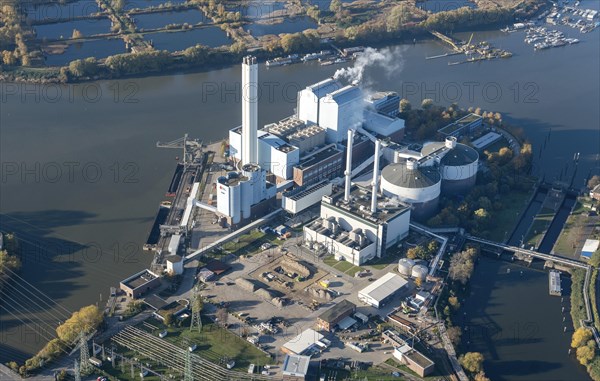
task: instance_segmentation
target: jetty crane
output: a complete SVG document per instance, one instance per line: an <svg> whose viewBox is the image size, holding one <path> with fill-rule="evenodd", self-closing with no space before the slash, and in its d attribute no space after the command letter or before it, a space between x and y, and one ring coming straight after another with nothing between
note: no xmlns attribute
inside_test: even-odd
<svg viewBox="0 0 600 381"><path fill-rule="evenodd" d="M187 133L182 137L169 142L162 142L158 141L156 144L156 148L161 148L182 149L182 155L181 160L184 165L184 168L193 163L195 157L199 156L195 154L202 148L202 143L195 139L189 139Z"/></svg>

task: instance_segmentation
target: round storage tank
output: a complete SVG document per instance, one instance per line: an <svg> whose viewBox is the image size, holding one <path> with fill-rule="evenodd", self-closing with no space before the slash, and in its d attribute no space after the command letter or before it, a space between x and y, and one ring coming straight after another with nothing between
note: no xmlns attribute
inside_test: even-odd
<svg viewBox="0 0 600 381"><path fill-rule="evenodd" d="M390 164L383 169L381 173L381 187L384 194L388 197L396 197L400 200L412 205L411 217L420 220L425 220L431 217L437 210L441 188L441 176L438 168L431 166L419 166L415 160L409 159L404 162Z"/></svg>
<svg viewBox="0 0 600 381"><path fill-rule="evenodd" d="M425 281L428 274L428 269L425 265L418 264L413 267L411 272L411 276L416 279L418 278L422 280L420 281Z"/></svg>
<svg viewBox="0 0 600 381"><path fill-rule="evenodd" d="M476 177L478 169L479 155L476 150L464 144L456 143L442 158L440 163L442 178L442 191L446 194L454 195L457 194L464 194L470 190L476 183Z"/></svg>
<svg viewBox="0 0 600 381"><path fill-rule="evenodd" d="M406 277L411 276L412 272L412 269L414 265L414 261L408 258L403 258L399 260L398 269L398 270L401 275L408 276Z"/></svg>

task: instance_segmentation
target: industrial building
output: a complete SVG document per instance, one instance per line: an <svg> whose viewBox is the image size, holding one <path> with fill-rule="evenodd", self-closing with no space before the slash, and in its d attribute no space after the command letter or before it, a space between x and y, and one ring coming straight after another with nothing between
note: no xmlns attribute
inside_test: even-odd
<svg viewBox="0 0 600 381"><path fill-rule="evenodd" d="M472 132L483 125L483 118L479 115L471 113L458 120L438 130L441 135L445 137L449 137L451 136L457 138Z"/></svg>
<svg viewBox="0 0 600 381"><path fill-rule="evenodd" d="M352 150L354 135L354 130L348 130L347 150L344 191L330 196L323 196L321 203L321 210L320 217L308 225L304 226L304 239L310 245L315 242L323 244L325 248L339 260L346 260L356 265L360 265L372 259L382 257L388 248L395 245L408 234L410 217L410 208L406 205L399 202L397 198L391 198L379 195L379 184L380 142L376 139L373 167L373 180L371 189L360 187L351 183L352 170Z"/></svg>
<svg viewBox="0 0 600 381"><path fill-rule="evenodd" d="M393 141L401 140L405 129L404 120L397 118L392 106L397 96L392 93L382 93L381 99L365 98L360 88L353 85L343 86L335 79L327 79L299 91L296 113L278 122L267 124L255 134L252 128L244 128L244 124L229 131L229 155L237 162L245 164L243 152L245 146L254 147L241 135L247 130L257 139L255 162L271 175L268 180L278 183L293 179L297 186L312 184L325 179L331 179L341 175L344 151L342 145L349 129L364 128L365 133L371 134ZM372 156L373 145L365 136L357 135L353 147L355 160L359 162ZM252 118L243 114L247 125L254 126ZM244 75L243 78L255 79L250 75ZM244 71L252 65L244 65ZM247 106L248 111L254 108Z"/></svg>
<svg viewBox="0 0 600 381"><path fill-rule="evenodd" d="M242 167L241 172L230 172L225 176L220 176L217 180L216 188L217 198L217 211L224 216L226 216L230 225L236 225L255 217L264 215L272 205L276 192L275 184L267 183L266 178L266 172L256 164L247 164Z"/></svg>
<svg viewBox="0 0 600 381"><path fill-rule="evenodd" d="M441 192L441 175L438 169L432 166L426 166L420 167L418 161L413 159L409 159L402 163L393 163L387 166L382 170L381 179L381 187L384 195L391 197L396 197L400 200L412 205L412 216L416 219L425 219L432 215L437 211Z"/></svg>
<svg viewBox="0 0 600 381"><path fill-rule="evenodd" d="M383 306L409 283L399 275L389 272L377 280L358 292L358 296L359 300L378 309Z"/></svg>
<svg viewBox="0 0 600 381"><path fill-rule="evenodd" d="M581 255L584 259L589 260L598 249L600 245L600 240L592 239L586 239L583 246L581 251Z"/></svg>
<svg viewBox="0 0 600 381"><path fill-rule="evenodd" d="M391 117L397 117L399 113L400 96L395 92L375 92L365 99L368 107L384 115Z"/></svg>
<svg viewBox="0 0 600 381"><path fill-rule="evenodd" d="M364 103L362 91L359 87L352 85L348 85L327 95L319 100L319 125L327 130L326 139L328 143L336 143L345 140L349 129L355 129L362 125L363 117Z"/></svg>
<svg viewBox="0 0 600 381"><path fill-rule="evenodd" d="M160 277L149 270L145 269L125 279L120 282L120 288L125 294L131 298L136 299L144 295L154 289L161 285Z"/></svg>
<svg viewBox="0 0 600 381"><path fill-rule="evenodd" d="M317 321L317 325L319 329L326 331L331 331L341 322L345 319L351 317L356 311L356 305L348 300L343 300L324 312L318 316Z"/></svg>
<svg viewBox="0 0 600 381"><path fill-rule="evenodd" d="M308 353L313 349L324 344L317 344L325 337L319 333L312 329L307 329L289 341L284 344L281 349L285 353L291 355L302 355Z"/></svg>
<svg viewBox="0 0 600 381"><path fill-rule="evenodd" d="M407 344L394 348L393 356L399 360L415 373L421 377L425 377L430 374L434 371L435 363L427 357L414 348Z"/></svg>
<svg viewBox="0 0 600 381"><path fill-rule="evenodd" d="M310 362L310 356L292 355L286 355L284 359L282 369L283 381L301 381L305 380L307 375Z"/></svg>
<svg viewBox="0 0 600 381"><path fill-rule="evenodd" d="M433 216L438 209L439 199L442 194L451 195L463 194L467 192L475 185L479 164L479 154L475 149L457 142L455 137L447 137L444 142L432 142L424 144L418 152L398 145L389 145L384 150L384 157L394 160L382 170L381 179L381 189L384 195L391 197L396 197L412 206L412 217L417 220L425 220Z"/></svg>
<svg viewBox="0 0 600 381"><path fill-rule="evenodd" d="M171 274L172 275L179 275L183 274L184 267L183 258L182 256L176 255L171 255L167 257L166 258L166 267L167 273Z"/></svg>
<svg viewBox="0 0 600 381"><path fill-rule="evenodd" d="M433 372L436 364L430 359L421 353L408 343L411 342L404 336L393 330L387 330L382 333L382 338L385 342L390 343L394 348L393 356L421 377L425 377Z"/></svg>
<svg viewBox="0 0 600 381"><path fill-rule="evenodd" d="M320 202L323 196L330 195L332 192L333 186L331 182L324 180L313 185L307 186L301 186L289 191L282 193L282 208L288 212L294 214L296 214Z"/></svg>

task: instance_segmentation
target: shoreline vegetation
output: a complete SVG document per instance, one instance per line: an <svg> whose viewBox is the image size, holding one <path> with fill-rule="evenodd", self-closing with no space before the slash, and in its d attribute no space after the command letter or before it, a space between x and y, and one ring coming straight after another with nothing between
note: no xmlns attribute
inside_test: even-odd
<svg viewBox="0 0 600 381"><path fill-rule="evenodd" d="M429 31L436 30L447 33L494 28L518 20L530 18L549 5L546 0L473 0L477 8L466 7L435 13L426 12L419 8L419 0L405 0L399 3L382 2L376 5L358 0L352 3L342 4L340 0L332 0L329 10L295 0L287 0L285 11L274 11L267 19L269 23L292 21L297 18L307 17L317 23L317 28L295 33L254 37L243 28L254 20L245 18L240 12L228 11L224 4L241 8L241 2L220 0L189 0L184 4L170 4L145 10L122 11L122 0L97 0L101 12L111 20L112 27L110 33L99 37L122 39L131 52L113 55L102 59L92 57L74 60L62 67L48 67L44 65L44 51L63 50L70 44L91 40L76 29L69 39L48 42L45 38L36 36L32 24L40 23L28 20L15 1L2 4L0 24L0 81L40 83L68 83L139 76L148 76L183 71L200 71L224 67L239 62L242 56L250 52L263 60L287 54L310 53L326 47L328 41L341 48L366 44L376 46L390 43L429 39ZM189 30L206 26L220 27L231 38L232 44L215 48L199 45L175 52L156 50L144 37L145 30L137 28L130 15L155 11L174 11L199 9L210 22L195 25L183 24L167 25L160 29L163 33ZM38 0L39 4L65 4L61 1ZM98 18L98 12L85 17Z"/></svg>

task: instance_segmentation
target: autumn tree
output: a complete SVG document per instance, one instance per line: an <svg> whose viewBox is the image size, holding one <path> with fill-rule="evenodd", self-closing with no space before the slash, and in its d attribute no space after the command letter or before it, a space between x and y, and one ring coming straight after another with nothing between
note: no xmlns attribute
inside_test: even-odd
<svg viewBox="0 0 600 381"><path fill-rule="evenodd" d="M59 339L66 343L72 343L82 331L86 334L89 334L99 326L103 319L103 315L97 306L93 305L81 308L79 311L74 312L73 315L57 328L56 332Z"/></svg>
<svg viewBox="0 0 600 381"><path fill-rule="evenodd" d="M571 345L572 348L578 348L583 346L587 344L587 343L592 337L592 331L584 327L580 327L573 333Z"/></svg>
<svg viewBox="0 0 600 381"><path fill-rule="evenodd" d="M411 110L412 108L410 101L404 98L402 99L401 99L399 104L400 112L407 112Z"/></svg>
<svg viewBox="0 0 600 381"><path fill-rule="evenodd" d="M433 99L425 98L427 99L423 99L421 103L421 107L426 110L432 107L434 102Z"/></svg>
<svg viewBox="0 0 600 381"><path fill-rule="evenodd" d="M481 371L474 376L473 380L476 381L490 381L490 380L485 374L485 372Z"/></svg>
<svg viewBox="0 0 600 381"><path fill-rule="evenodd" d="M455 253L450 260L449 272L449 276L452 280L457 281L463 284L463 285L467 283L471 276L473 272L474 268L474 264L473 259L471 255L465 251L459 253Z"/></svg>
<svg viewBox="0 0 600 381"><path fill-rule="evenodd" d="M483 355L478 352L468 352L461 356L459 359L460 364L462 365L464 369L471 373L476 373L481 372L484 359Z"/></svg>
<svg viewBox="0 0 600 381"><path fill-rule="evenodd" d="M598 185L600 184L600 176L596 175L595 175L591 177L587 184L587 186L589 189L593 189L594 188Z"/></svg>
<svg viewBox="0 0 600 381"><path fill-rule="evenodd" d="M593 340L592 339L591 344L592 345L587 345L577 348L576 352L576 356L578 360L582 365L586 365L592 361L594 359L595 355L595 344Z"/></svg>
<svg viewBox="0 0 600 381"><path fill-rule="evenodd" d="M454 346L457 346L460 342L462 331L460 327L456 326L452 326L452 327L447 328L446 332L448 337Z"/></svg>

